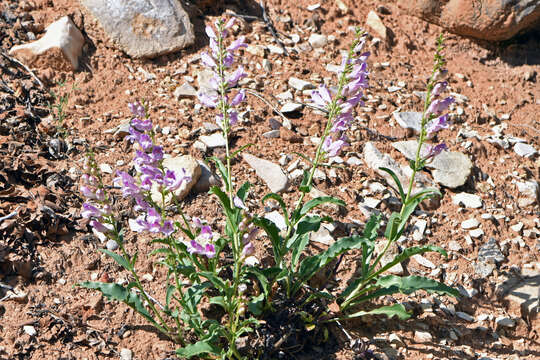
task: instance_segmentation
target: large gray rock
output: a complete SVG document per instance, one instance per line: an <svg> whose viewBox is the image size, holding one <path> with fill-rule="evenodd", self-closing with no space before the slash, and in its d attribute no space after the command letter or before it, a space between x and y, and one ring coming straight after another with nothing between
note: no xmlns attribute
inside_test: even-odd
<svg viewBox="0 0 540 360"><path fill-rule="evenodd" d="M432 159L426 163L426 167L434 169L432 173L435 182L450 188L455 188L464 185L471 173L472 167L472 163L468 156L460 152L443 151ZM410 160L415 158L418 144L416 140L412 140L410 141L402 141L393 143L392 146L405 155Z"/></svg>
<svg viewBox="0 0 540 360"><path fill-rule="evenodd" d="M99 22L106 32L128 55L138 58L151 58L177 51L193 44L195 37L192 25L188 15L178 0L80 0L82 4Z"/></svg>
<svg viewBox="0 0 540 360"><path fill-rule="evenodd" d="M402 2L401 6L405 8L408 13L440 26L451 32L480 39L495 41L508 40L521 31L540 25L540 0L449 0L445 1L433 0L412 0Z"/></svg>

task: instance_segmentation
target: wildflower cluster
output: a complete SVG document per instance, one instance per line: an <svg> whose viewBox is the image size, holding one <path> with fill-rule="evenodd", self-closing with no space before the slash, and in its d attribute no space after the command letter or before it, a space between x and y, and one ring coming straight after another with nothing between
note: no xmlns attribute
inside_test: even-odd
<svg viewBox="0 0 540 360"><path fill-rule="evenodd" d="M163 147L154 144L154 136L152 123L147 114L143 105L139 101L128 105L135 117L132 119L128 139L137 144L138 148L135 152L133 162L136 172L135 178L125 171L117 171L117 176L114 180L115 184L121 187L123 196L133 198L136 203L135 210L141 213L136 219L129 219L130 229L137 232L146 231L153 233L161 233L167 236L174 232L173 222L164 218L163 210L159 211L151 195L152 188L156 190L161 196L162 203L160 208L163 208L167 194L172 193L191 179L186 174L184 169L179 173L163 168Z"/></svg>
<svg viewBox="0 0 540 360"><path fill-rule="evenodd" d="M235 40L227 47L225 47L225 40L228 36L230 29L234 23L234 18L232 18L225 23L222 19L215 21L215 28L209 25L204 29L209 38L211 53L205 52L201 54L201 62L215 73L210 82L213 91L209 92L202 92L198 93L198 97L202 104L213 109L217 107L220 113L216 117L217 124L227 133L229 128L237 123L238 119L238 113L234 108L240 104L245 99L246 95L244 90L240 90L230 99L226 94L237 85L239 80L246 76L243 66L240 65L234 72L227 74L227 69L231 68L234 62L234 52L247 45L243 36Z"/></svg>
<svg viewBox="0 0 540 360"><path fill-rule="evenodd" d="M134 201L134 210L140 214L128 222L131 230L137 232L146 231L157 235L153 242L160 246L151 253L160 255L159 263L167 269L165 301L163 305L146 292L135 269L137 254L130 256L123 245L123 233L111 210L111 197L106 193L95 159L90 155L82 180L81 192L88 200L83 206L82 215L90 219L93 229L118 242L118 253L101 249L132 274L128 287L115 284L86 281L78 285L99 290L107 297L124 302L139 313L155 327L182 346L175 351L180 358L203 357L234 359L254 358L256 351L247 355L237 347L238 340L246 334L255 333L261 317L276 309L272 301L277 292L287 298L286 304L295 304L306 329L328 335L324 323L373 314L384 314L407 319L410 315L402 304L381 307L367 311L356 311L365 301L399 292L408 294L418 290L456 296L458 291L426 277L385 275L386 270L414 255L432 251L446 255L445 250L433 245L425 245L403 249L392 261L383 265L380 260L405 229L411 215L424 199L439 195L438 190L428 189L411 195L415 173L421 170L425 162L445 147L443 143L431 148L427 155L420 157L420 150L425 141L448 126L448 115L443 114L453 101L451 97L441 98L448 84L443 79L442 39L437 52L435 67L429 83L416 159L411 164L413 172L406 194L397 176L390 169L380 168L390 173L396 182L402 202L401 212L393 212L387 222L384 236L388 241L382 251L375 251L381 224L381 217L375 214L368 222L362 235L351 235L338 239L325 250L315 254L306 252L312 233L319 230L324 222L332 222L331 217L318 215L312 211L325 203L346 206L342 200L327 196L304 201L304 197L310 192L315 172L324 160L338 155L347 144L346 133L354 119L354 108L362 102L363 92L368 86L367 60L370 54L362 50L367 39L360 29L342 62L337 88L322 86L312 93L312 101L327 113L326 125L309 171L305 171L298 199L291 210L279 194L271 193L262 198L263 205L269 199L277 202L282 212L286 227L281 229L270 219L250 213L245 203L251 185L247 182L237 189L231 171L231 159L244 148L232 152L228 140L231 128L238 120L237 106L247 97L243 89L231 94L240 79L247 75L241 65L231 73L236 51L246 45L243 36L225 45L234 19L217 21L205 29L210 41L210 53L201 54L202 63L214 72L211 91L197 94L201 104L219 110L216 118L226 141L225 161L212 157L223 180L224 188L213 186L209 192L217 197L226 221L221 233L214 232L205 220L195 217L189 221L180 210L183 222L168 220L165 208L166 200L189 179L185 171L175 172L165 168L163 147L156 145L152 123L144 106L139 101L128 105L133 114L128 139L135 144L134 172L117 171L115 181L123 196ZM361 249L359 257L361 272L345 289L328 287L322 290L309 285L314 276L331 263L341 263L336 259L352 249ZM272 257L263 268L255 258L255 241L261 231L272 246ZM318 315L307 313L313 308L309 303L325 299L320 304L334 303L339 305L337 312L323 311ZM201 312L204 303L219 306L218 316ZM180 231L187 239L176 236ZM288 334L279 342L286 342Z"/></svg>
<svg viewBox="0 0 540 360"><path fill-rule="evenodd" d="M370 54L369 52L362 52L366 39L362 32L358 32L356 38L347 54L342 60L338 89L329 89L324 85L319 86L319 88L312 93L312 99L314 103L324 109L328 112L329 126L325 132L322 147L325 154L330 157L338 155L343 148L349 145L346 141L344 133L350 126L354 118L352 113L355 106L359 104L363 104L362 99L364 89L368 88L368 81L367 60ZM328 129L332 136L328 136Z"/></svg>

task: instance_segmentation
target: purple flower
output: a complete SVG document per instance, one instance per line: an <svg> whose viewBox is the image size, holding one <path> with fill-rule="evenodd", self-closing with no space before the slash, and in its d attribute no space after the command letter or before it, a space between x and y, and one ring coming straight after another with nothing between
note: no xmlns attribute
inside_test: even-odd
<svg viewBox="0 0 540 360"><path fill-rule="evenodd" d="M323 144L322 149L326 152L329 157L333 157L338 155L344 147L348 146L349 144L345 141L345 137L343 136L337 140L334 141L331 136L327 136Z"/></svg>
<svg viewBox="0 0 540 360"><path fill-rule="evenodd" d="M201 60L205 66L210 67L208 68L213 68L217 67L217 65L215 61L207 52L203 52L201 55Z"/></svg>
<svg viewBox="0 0 540 360"><path fill-rule="evenodd" d="M255 254L255 249L254 245L250 242L248 242L244 247L242 251L242 255L243 257L247 257Z"/></svg>
<svg viewBox="0 0 540 360"><path fill-rule="evenodd" d="M330 131L335 133L338 132L347 130L349 128L350 124L353 120L353 119L352 115L348 112L339 115L333 125Z"/></svg>
<svg viewBox="0 0 540 360"><path fill-rule="evenodd" d="M205 31L208 37L212 39L217 39L217 37L214 31L211 26L207 25L205 28Z"/></svg>
<svg viewBox="0 0 540 360"><path fill-rule="evenodd" d="M102 214L101 210L89 203L83 203L83 209L81 212L81 216L85 218L90 218L92 217L101 218Z"/></svg>
<svg viewBox="0 0 540 360"><path fill-rule="evenodd" d="M235 22L235 18L233 17L231 17L223 27L224 30L226 30L232 27Z"/></svg>
<svg viewBox="0 0 540 360"><path fill-rule="evenodd" d="M187 247L187 251L191 254L196 254L205 256L209 258L213 258L215 255L215 248L213 244L205 244L204 248L201 244L200 244L194 240L191 240L188 245Z"/></svg>
<svg viewBox="0 0 540 360"><path fill-rule="evenodd" d="M209 239L210 241L213 237L213 234L210 226L206 225L205 225L201 227L201 230L199 236L208 241Z"/></svg>
<svg viewBox="0 0 540 360"><path fill-rule="evenodd" d="M255 227L253 227L248 233L244 234L242 240L243 240L243 244L246 245L252 241L253 240L254 240L259 231L259 228Z"/></svg>
<svg viewBox="0 0 540 360"><path fill-rule="evenodd" d="M231 67L234 61L234 57L232 53L228 51L227 51L223 59L223 63L225 67Z"/></svg>
<svg viewBox="0 0 540 360"><path fill-rule="evenodd" d="M173 233L174 233L174 227L172 221L166 220L160 228L160 233L161 231L164 235L169 236Z"/></svg>
<svg viewBox="0 0 540 360"><path fill-rule="evenodd" d="M197 217L193 217L192 220L193 223L195 227L200 228L202 228L203 224L202 220L201 219Z"/></svg>
<svg viewBox="0 0 540 360"><path fill-rule="evenodd" d="M433 97L437 97L446 90L448 83L447 81L443 81L436 84L433 89L431 94L432 94Z"/></svg>
<svg viewBox="0 0 540 360"><path fill-rule="evenodd" d="M97 189L95 193L96 199L97 201L102 202L105 200L105 193L103 189Z"/></svg>
<svg viewBox="0 0 540 360"><path fill-rule="evenodd" d="M133 103L128 103L128 107L130 110L136 117L143 118L146 116L146 112L144 106L138 101L137 101Z"/></svg>
<svg viewBox="0 0 540 360"><path fill-rule="evenodd" d="M135 219L129 219L128 222L129 225L131 230L135 232L141 232L146 230L148 226L148 225L144 218L144 215L141 215Z"/></svg>
<svg viewBox="0 0 540 360"><path fill-rule="evenodd" d="M227 51L229 52L233 52L237 50L242 47L247 47L247 45L245 42L245 36L241 36L230 44L228 48L227 46Z"/></svg>
<svg viewBox="0 0 540 360"><path fill-rule="evenodd" d="M151 131L152 129L152 123L150 119L143 119L135 118L131 120L131 126L140 131Z"/></svg>
<svg viewBox="0 0 540 360"><path fill-rule="evenodd" d="M453 97L448 97L444 99L437 99L433 100L427 110L428 115L429 114L440 114L446 110L447 110L450 105L455 101Z"/></svg>
<svg viewBox="0 0 540 360"><path fill-rule="evenodd" d="M95 220L91 220L90 223L91 226L97 231L103 233L107 233L113 230L112 226L109 224L104 224L99 221Z"/></svg>
<svg viewBox="0 0 540 360"><path fill-rule="evenodd" d="M210 95L206 93L200 92L202 93L198 93L197 96L200 102L204 105L211 108L215 108L217 105L217 100L218 102L217 96L214 95Z"/></svg>
<svg viewBox="0 0 540 360"><path fill-rule="evenodd" d="M243 201L238 196L234 196L233 199L233 203L235 207L240 208L246 210L248 210Z"/></svg>
<svg viewBox="0 0 540 360"><path fill-rule="evenodd" d="M133 177L126 172L121 171L117 171L117 176L114 180L114 183L121 186L122 190L123 197L140 195L141 189L137 186Z"/></svg>
<svg viewBox="0 0 540 360"><path fill-rule="evenodd" d="M434 119L429 122L426 128L428 138L430 138L437 132L443 129L445 129L449 127L448 116L448 114L446 114Z"/></svg>
<svg viewBox="0 0 540 360"><path fill-rule="evenodd" d="M247 75L244 70L243 66L239 66L239 67L229 78L227 82L229 87L234 87L238 82L241 79Z"/></svg>
<svg viewBox="0 0 540 360"><path fill-rule="evenodd" d="M244 90L240 90L234 97L231 101L230 105L234 107L241 103L245 98L246 97L245 92Z"/></svg>
<svg viewBox="0 0 540 360"><path fill-rule="evenodd" d="M326 86L325 85L321 85L318 89L312 92L311 96L314 103L321 107L326 108L326 107L332 100L330 92Z"/></svg>
<svg viewBox="0 0 540 360"><path fill-rule="evenodd" d="M84 185L80 187L80 191L84 197L95 200L97 199L96 195L93 189L85 185Z"/></svg>
<svg viewBox="0 0 540 360"><path fill-rule="evenodd" d="M163 182L164 186L170 191L173 191L178 189L182 184L182 183L186 181L186 182L191 180L191 177L187 176L186 173L185 169L182 169L182 174L179 174L174 171L170 170L166 170L165 177L164 175Z"/></svg>
<svg viewBox="0 0 540 360"><path fill-rule="evenodd" d="M153 142L150 136L146 134L141 134L138 139L138 142L144 151L147 152L153 148Z"/></svg>
<svg viewBox="0 0 540 360"><path fill-rule="evenodd" d="M434 146L428 145L427 146L427 154L424 159L426 160L428 159L436 156L442 152L448 150L448 148L446 144L442 143Z"/></svg>

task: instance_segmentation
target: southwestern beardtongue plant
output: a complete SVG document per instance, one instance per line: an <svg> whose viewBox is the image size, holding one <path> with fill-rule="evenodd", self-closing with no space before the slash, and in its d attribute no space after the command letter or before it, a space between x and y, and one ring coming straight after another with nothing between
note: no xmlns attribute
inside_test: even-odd
<svg viewBox="0 0 540 360"><path fill-rule="evenodd" d="M185 358L208 355L231 359L243 359L236 346L237 340L260 324L257 318L274 309L272 298L280 292L301 309L312 301L336 301L340 306L340 312L331 316L326 312L318 317L299 311L308 331L325 328L321 323L370 314L383 314L405 318L409 316L402 305L387 306L370 311L350 313L351 308L368 300L398 292L408 294L420 290L457 296L455 290L433 280L415 276L407 277L381 276L385 271L414 254L435 251L445 254L444 250L430 245L406 249L391 262L379 268L379 263L389 246L403 233L409 217L422 200L437 193L431 189L412 195L414 176L426 162L444 148L444 144L437 145L424 154L420 153L421 145L436 132L446 127L447 117L441 115L452 100L439 98L446 87L446 83L437 84L439 74L443 74L442 38L436 56L435 69L429 84L416 160L411 163L413 174L406 196L395 174L386 169L396 181L403 204L402 211L391 215L384 236L389 240L383 251L373 260L380 218L372 216L361 236L355 235L339 239L325 251L313 256L303 254L310 240L310 233L318 230L323 222L333 219L310 214L312 210L326 202L345 206L343 201L330 197L320 197L304 202L305 195L310 192L315 171L322 162L338 154L346 144L345 133L353 119L353 108L361 102L362 90L367 88L367 60L369 53L361 53L366 38L359 29L343 63L336 90L332 91L322 85L313 95L313 101L327 112L327 122L309 172L305 171L298 200L290 214L281 196L271 193L262 198L263 203L270 199L278 202L284 214L286 229L281 232L271 220L250 214L245 204L250 185L246 182L235 191L231 170L231 160L242 148L231 153L227 140L225 163L212 157L224 181L224 191L215 186L209 191L220 200L226 222L223 234L217 235L202 219L194 218L189 222L180 210L183 222L168 220L165 205L167 197L186 180L185 175L170 172L163 167L163 149L154 144L153 128L146 109L139 103L129 104L133 114L129 139L137 145L133 162L136 173L118 172L115 181L120 185L123 196L134 200L137 218L129 220L130 230L160 235L151 242L163 246L150 253L161 256L157 263L167 269L167 289L163 305L144 290L135 269L137 254L129 255L124 246L124 232L110 208L112 196L106 192L95 160L91 153L81 191L90 201L83 206L83 215L92 219L93 229L118 242L120 254L101 249L130 273L131 280L126 288L120 284L84 282L79 286L99 290L109 298L126 303L162 332L180 344L177 354ZM245 74L241 66L230 75L225 72L234 63L234 52L245 45L242 37L225 46L228 31L233 23L232 19L226 22L221 20L206 28L210 41L211 54L202 54L202 62L215 71L213 94L198 94L202 103L219 111L216 118L226 141L237 118L235 107L246 97L242 89L231 98L231 90ZM344 292L337 294L312 288L307 284L319 270L344 253L355 248L361 251L361 276L352 281ZM260 228L272 242L274 266L265 268L256 267L257 262L253 261L254 243ZM211 317L201 310L202 299L207 303L220 307L223 312ZM152 188L161 193L161 202L156 204L151 195ZM194 342L184 340L188 335Z"/></svg>

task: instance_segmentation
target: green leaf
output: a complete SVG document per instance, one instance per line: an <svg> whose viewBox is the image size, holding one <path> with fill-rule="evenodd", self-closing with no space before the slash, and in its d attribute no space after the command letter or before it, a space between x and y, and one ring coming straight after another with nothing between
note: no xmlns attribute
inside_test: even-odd
<svg viewBox="0 0 540 360"><path fill-rule="evenodd" d="M253 267L247 267L246 270L248 274L252 274L258 279L262 289L263 293L268 297L269 287L269 283L273 281L275 278L282 270L277 267L268 268L264 269L260 269Z"/></svg>
<svg viewBox="0 0 540 360"><path fill-rule="evenodd" d="M170 301L176 289L175 286L171 285L170 284L167 288L166 297L166 306L164 306L168 309L170 305Z"/></svg>
<svg viewBox="0 0 540 360"><path fill-rule="evenodd" d="M220 159L216 157L211 157L210 159L215 163L217 168L220 173L222 178L224 181L227 191L229 191L228 186L229 186L228 181L226 181L228 175L226 167Z"/></svg>
<svg viewBox="0 0 540 360"><path fill-rule="evenodd" d="M411 247L406 249L395 257L392 261L383 266L383 267L375 273L378 274L383 273L397 264L400 263L414 255L432 251L437 252L447 257L447 254L445 250L437 246L431 245L422 245L424 246Z"/></svg>
<svg viewBox="0 0 540 360"><path fill-rule="evenodd" d="M90 289L99 290L108 299L120 301L126 304L132 308L153 324L157 326L157 323L143 305L143 304L138 295L132 292L120 285L115 283L95 282L86 281L75 285Z"/></svg>
<svg viewBox="0 0 540 360"><path fill-rule="evenodd" d="M309 184L308 186L309 176L309 172L306 170L304 170L303 179L301 184L299 188L300 191L304 193L308 193L311 191L312 185L313 184Z"/></svg>
<svg viewBox="0 0 540 360"><path fill-rule="evenodd" d="M375 285L384 288L396 287L400 293L408 295L419 290L424 290L429 293L436 293L442 295L447 295L457 297L461 294L455 289L437 281L425 277L417 276L411 276L401 277L393 275L388 275L378 279Z"/></svg>
<svg viewBox="0 0 540 360"><path fill-rule="evenodd" d="M401 304L395 304L390 306L383 306L370 311L360 311L346 316L341 319L347 319L359 317L367 315L375 315L380 314L388 316L390 318L397 315L400 320L404 320L409 319L411 315L406 311L405 307Z"/></svg>
<svg viewBox="0 0 540 360"><path fill-rule="evenodd" d="M249 182L245 182L240 188L237 192L237 196L244 202L246 200L248 193L248 191L251 185Z"/></svg>
<svg viewBox="0 0 540 360"><path fill-rule="evenodd" d="M122 256L106 249L97 249L101 252L106 254L111 257L114 261L127 270L131 270L133 268L132 267L129 261Z"/></svg>
<svg viewBox="0 0 540 360"><path fill-rule="evenodd" d="M279 234L280 232L279 228L270 220L265 218L259 217L253 217L253 223L257 226L263 229L269 238L272 244L274 253L274 260L278 263L282 256L281 249L283 240Z"/></svg>
<svg viewBox="0 0 540 360"><path fill-rule="evenodd" d="M399 236L398 235L398 231L401 220L402 219L400 214L396 212L393 212L390 217L387 223L387 225L384 236L389 240L395 241Z"/></svg>
<svg viewBox="0 0 540 360"><path fill-rule="evenodd" d="M406 196L400 181L396 174L390 169L385 167L379 167L379 171L380 170L384 171L390 175L396 184L398 188L402 204L403 203L404 203L406 199Z"/></svg>
<svg viewBox="0 0 540 360"><path fill-rule="evenodd" d="M304 234L297 237L298 241L296 241L293 245L293 249L291 261L291 267L292 269L296 269L300 256L303 251L309 242L310 236L309 238L309 234Z"/></svg>
<svg viewBox="0 0 540 360"><path fill-rule="evenodd" d="M298 242L300 236L319 230L321 223L323 219L318 216L310 216L305 218L299 222L295 230L294 236L289 239L286 245L287 250L296 247L295 243Z"/></svg>
<svg viewBox="0 0 540 360"><path fill-rule="evenodd" d="M248 309L253 315L257 316L261 315L264 309L265 294L263 293L262 293L257 296L252 297L249 303L248 304Z"/></svg>
<svg viewBox="0 0 540 360"><path fill-rule="evenodd" d="M185 305L191 313L197 313L197 306L200 302L204 294L204 291L212 285L207 282L200 284L194 284L189 287L184 294L184 301Z"/></svg>
<svg viewBox="0 0 540 360"><path fill-rule="evenodd" d="M209 300L210 304L215 304L220 306L226 311L228 311L228 308L226 304L225 299L223 296L214 296L216 297L211 297Z"/></svg>
<svg viewBox="0 0 540 360"><path fill-rule="evenodd" d="M324 196L322 197L318 197L307 202L304 205L301 209L298 217L302 217L314 208L323 204L328 203L332 203L341 206L346 206L345 202L342 200L334 197L328 196Z"/></svg>
<svg viewBox="0 0 540 360"><path fill-rule="evenodd" d="M210 189L209 193L211 194L215 194L220 200L228 218L232 217L232 210L229 198L220 188L216 186L212 186Z"/></svg>
<svg viewBox="0 0 540 360"><path fill-rule="evenodd" d="M337 241L333 244L325 251L317 255L306 258L302 261L298 272L300 277L304 282L309 280L317 271L325 266L338 256L349 250L361 248L363 244L369 241L365 238L358 235L353 235L353 236L342 238Z"/></svg>
<svg viewBox="0 0 540 360"><path fill-rule="evenodd" d="M236 157L236 155L244 150L249 147L253 146L255 144L251 143L247 143L249 144L244 145L235 151L231 153L230 157L231 159L235 157Z"/></svg>
<svg viewBox="0 0 540 360"><path fill-rule="evenodd" d="M194 344L187 345L186 347L177 349L176 354L181 357L190 358L194 356L205 354L219 355L222 351L218 346L214 345L212 340L201 340Z"/></svg>
<svg viewBox="0 0 540 360"><path fill-rule="evenodd" d="M203 277L208 279L217 289L225 292L225 291L229 290L229 288L224 281L215 274L211 272L205 271L199 272L199 274Z"/></svg>

